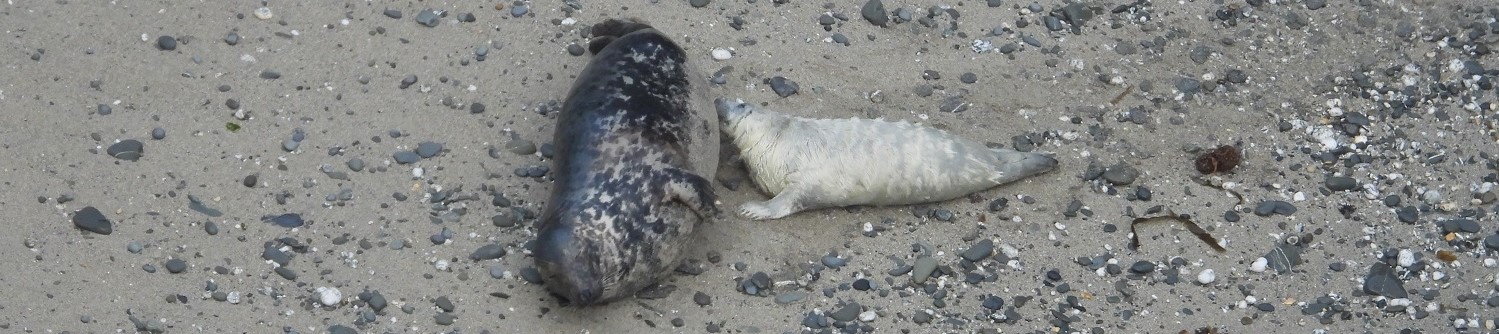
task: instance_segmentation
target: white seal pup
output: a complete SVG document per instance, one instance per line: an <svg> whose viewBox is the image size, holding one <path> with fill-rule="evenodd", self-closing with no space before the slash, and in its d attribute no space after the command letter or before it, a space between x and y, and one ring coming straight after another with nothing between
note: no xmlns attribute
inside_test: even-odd
<svg viewBox="0 0 1499 334"><path fill-rule="evenodd" d="M696 225L719 214L710 181L717 169L720 133L710 99L694 91L706 86L706 78L688 68L686 52L668 37L643 23L609 19L592 27L595 40L589 44L595 56L576 78L557 119L552 191L538 224L538 235L532 255L548 289L575 306L598 304L630 296L672 272Z"/></svg>
<svg viewBox="0 0 1499 334"><path fill-rule="evenodd" d="M931 128L910 123L863 119L815 119L795 117L756 108L740 100L730 101L720 98L715 101L722 129L738 149L751 177L763 192L775 195L770 201L745 203L740 210L741 214L754 220L777 219L804 210L855 205L902 205L949 200L1054 169L1059 163L1049 155L993 148Z"/></svg>

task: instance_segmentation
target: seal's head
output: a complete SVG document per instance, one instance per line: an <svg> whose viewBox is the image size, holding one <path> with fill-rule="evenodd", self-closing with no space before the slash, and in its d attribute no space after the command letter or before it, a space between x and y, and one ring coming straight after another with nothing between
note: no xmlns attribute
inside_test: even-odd
<svg viewBox="0 0 1499 334"><path fill-rule="evenodd" d="M769 127L756 123L767 121L774 117L769 118L763 117L750 117L754 116L767 116L767 112L759 112L751 105L740 99L731 100L723 98L717 98L715 104L721 129L723 133L742 145L750 144L757 141L767 131L748 132L757 129L769 129Z"/></svg>
<svg viewBox="0 0 1499 334"><path fill-rule="evenodd" d="M600 264L607 263L599 259L598 247L576 235L577 231L566 224L550 224L539 233L534 255L539 271L544 275L543 280L550 291L566 299L574 306L585 306L605 302L612 295L611 288L618 275L609 275L607 270Z"/></svg>

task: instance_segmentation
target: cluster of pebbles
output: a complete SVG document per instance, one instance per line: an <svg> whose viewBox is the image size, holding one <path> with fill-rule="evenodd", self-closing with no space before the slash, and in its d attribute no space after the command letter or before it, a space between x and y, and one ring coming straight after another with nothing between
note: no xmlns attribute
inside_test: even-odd
<svg viewBox="0 0 1499 334"><path fill-rule="evenodd" d="M853 5L764 0L735 3L695 0L646 6L694 15L699 31L670 31L698 51L717 88L757 87L760 99L818 99L836 89L890 92L865 95L877 108L916 110L937 120L994 122L1008 136L995 145L1058 152L1064 168L1045 180L987 191L962 200L909 207L813 211L778 222L752 223L731 218L717 224L796 224L795 229L851 230L835 249L802 248L750 235L736 235L762 248L789 248L801 258L782 261L706 243L664 283L602 309L570 310L546 293L528 255L551 164L550 126L565 91L552 89L542 96L512 95L531 86L562 87L583 63L586 25L609 6L569 0L552 9L521 1L454 9L349 7L331 19L253 8L236 9L227 28L179 26L142 38L144 51L195 64L237 62L226 76L183 73L179 83L154 83L206 95L202 119L176 122L126 101L68 101L96 130L82 158L101 168L144 166L232 175L230 183L135 169L113 178L163 178L143 189L74 189L37 194L37 204L65 215L83 239L33 231L22 244L41 262L61 261L71 252L112 254L106 265L152 281L134 292L108 291L109 298L150 300L117 310L93 308L69 323L38 323L19 315L39 308L0 300L0 329L118 328L146 332L242 330L213 320L231 312L255 315L256 332L505 332L562 318L597 330L711 332L1199 332L1256 328L1319 332L1481 332L1499 329L1499 143L1499 55L1499 6L1475 1L1430 6L1376 1L1223 1L1185 5L1136 2L974 1L925 6L876 0ZM984 65L891 72L921 82L908 88L838 79L840 72L817 72L747 55L765 48L893 48L916 38L930 41L920 53L949 53ZM370 52L464 34L479 41L457 50L416 50L414 58L358 58L356 75L283 62L266 69L254 59L298 52ZM1024 117L977 92L1004 80L1109 95L1089 102L1068 95L1027 101L1051 116ZM137 89L104 74L68 84L81 96L171 93ZM1243 150L1243 166L1202 170L1192 160L1224 144ZM1217 253L1175 225L1130 226L1161 215L1203 227L1226 251ZM726 199L758 196L743 178L720 177ZM68 66L54 48L15 54L34 64ZM121 191L156 192L144 206L111 199ZM380 112L342 108L343 100L376 99ZM349 35L335 46L300 42L321 34ZM807 41L777 40L771 30L818 36ZM5 89L0 96L29 99L26 89ZM686 26L642 15L664 29ZM485 139L459 138L450 132L485 133ZM252 142L220 149L211 140ZM699 36L741 36L739 40L705 41ZM400 124L399 129L358 128L366 124ZM534 43L508 33L545 35ZM37 4L50 12L76 5ZM754 225L734 231L757 235Z"/></svg>

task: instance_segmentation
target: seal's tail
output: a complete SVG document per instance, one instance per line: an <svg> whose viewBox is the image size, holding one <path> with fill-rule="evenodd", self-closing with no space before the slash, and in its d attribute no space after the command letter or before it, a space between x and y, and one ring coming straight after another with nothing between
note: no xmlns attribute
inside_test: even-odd
<svg viewBox="0 0 1499 334"><path fill-rule="evenodd" d="M652 29L652 26L636 19L610 19L594 25L590 32L593 38L589 43L589 52L596 54L614 40L620 37L636 31L647 29Z"/></svg>
<svg viewBox="0 0 1499 334"><path fill-rule="evenodd" d="M1012 182L1030 176L1043 173L1052 170L1058 165L1058 161L1050 154L1029 152L1023 152L1006 149L991 149L996 159L991 180L996 184L1002 184Z"/></svg>

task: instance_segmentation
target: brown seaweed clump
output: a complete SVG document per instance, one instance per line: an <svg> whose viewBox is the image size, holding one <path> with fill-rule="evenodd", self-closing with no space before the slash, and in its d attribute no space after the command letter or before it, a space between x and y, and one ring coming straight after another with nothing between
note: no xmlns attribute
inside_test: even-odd
<svg viewBox="0 0 1499 334"><path fill-rule="evenodd" d="M1241 154L1237 147L1230 145L1224 145L1205 153L1198 157L1195 162L1195 166L1198 171L1204 174L1225 173L1232 171L1241 161Z"/></svg>

